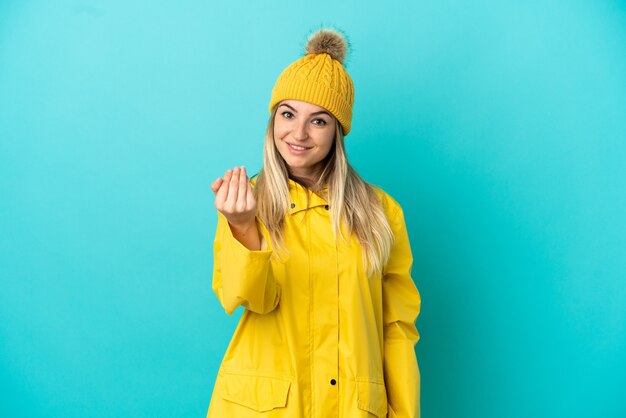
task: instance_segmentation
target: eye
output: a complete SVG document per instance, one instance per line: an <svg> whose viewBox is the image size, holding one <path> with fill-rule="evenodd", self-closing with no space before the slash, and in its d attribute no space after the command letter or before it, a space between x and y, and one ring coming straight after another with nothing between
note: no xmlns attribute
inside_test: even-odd
<svg viewBox="0 0 626 418"><path fill-rule="evenodd" d="M291 119L292 115L293 116L291 112L287 111L281 113L282 116L288 119Z"/></svg>
<svg viewBox="0 0 626 418"><path fill-rule="evenodd" d="M314 124L321 126L324 126L328 123L325 120L321 119L317 119L313 120ZM316 121L320 123L315 123Z"/></svg>

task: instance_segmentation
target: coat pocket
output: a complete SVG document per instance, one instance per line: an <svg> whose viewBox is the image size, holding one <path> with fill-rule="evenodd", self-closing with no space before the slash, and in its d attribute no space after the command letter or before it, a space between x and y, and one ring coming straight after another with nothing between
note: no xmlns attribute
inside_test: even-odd
<svg viewBox="0 0 626 418"><path fill-rule="evenodd" d="M356 380L357 388L357 404L360 409L365 410L380 418L386 417L387 411L387 397L385 384L376 382L361 380Z"/></svg>
<svg viewBox="0 0 626 418"><path fill-rule="evenodd" d="M222 372L220 375L222 382L222 398L228 401L236 403L260 412L268 411L276 408L285 407L287 402L288 395L291 382L285 379L265 376L236 374Z"/></svg>

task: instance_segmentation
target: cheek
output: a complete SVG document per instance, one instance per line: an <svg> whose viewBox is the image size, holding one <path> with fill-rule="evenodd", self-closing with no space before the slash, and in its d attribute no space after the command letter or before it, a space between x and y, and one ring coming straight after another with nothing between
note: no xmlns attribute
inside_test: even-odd
<svg viewBox="0 0 626 418"><path fill-rule="evenodd" d="M329 132L324 139L324 145L323 147L325 150L329 150L332 146L334 142L334 130L333 132Z"/></svg>
<svg viewBox="0 0 626 418"><path fill-rule="evenodd" d="M277 151L282 155L283 155L283 157L285 152L284 147L286 144L275 135L274 142L274 146Z"/></svg>
<svg viewBox="0 0 626 418"><path fill-rule="evenodd" d="M281 156L284 152L284 148L286 147L286 144L284 140L284 133L279 130L275 129L274 132L274 144L277 149L281 154Z"/></svg>
<svg viewBox="0 0 626 418"><path fill-rule="evenodd" d="M288 132L288 131L285 126L281 125L280 123L276 122L274 125L274 136L276 140L283 139Z"/></svg>

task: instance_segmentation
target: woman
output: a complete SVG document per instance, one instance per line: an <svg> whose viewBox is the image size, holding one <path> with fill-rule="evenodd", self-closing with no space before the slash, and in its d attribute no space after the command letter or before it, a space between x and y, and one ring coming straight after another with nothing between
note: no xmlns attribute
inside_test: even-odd
<svg viewBox="0 0 626 418"><path fill-rule="evenodd" d="M309 37L305 55L288 66L279 77L272 92L269 121L264 148L264 165L258 176L249 180L244 167L235 167L212 184L218 217L214 248L213 289L228 315L241 305L245 309L219 369L207 416L211 418L302 417L419 417L420 374L413 347L420 337L414 324L420 310L420 296L411 277L412 257L402 207L379 187L365 183L347 161L343 138L350 132L354 92L352 80L342 65L349 45L339 31L324 28Z"/></svg>

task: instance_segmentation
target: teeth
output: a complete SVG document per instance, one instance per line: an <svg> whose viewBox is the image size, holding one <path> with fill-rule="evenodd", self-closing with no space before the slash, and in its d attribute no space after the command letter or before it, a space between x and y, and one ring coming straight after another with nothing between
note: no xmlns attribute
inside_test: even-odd
<svg viewBox="0 0 626 418"><path fill-rule="evenodd" d="M307 148L298 146L289 144L291 147L297 150L305 150L309 148Z"/></svg>

